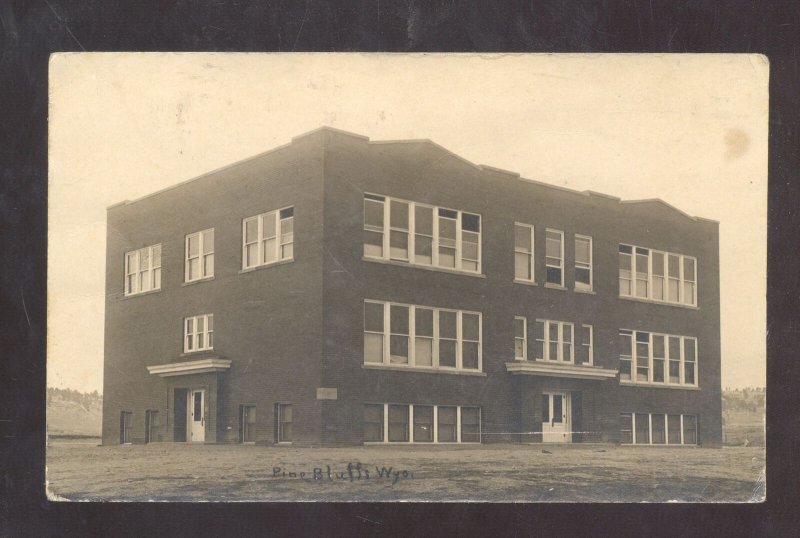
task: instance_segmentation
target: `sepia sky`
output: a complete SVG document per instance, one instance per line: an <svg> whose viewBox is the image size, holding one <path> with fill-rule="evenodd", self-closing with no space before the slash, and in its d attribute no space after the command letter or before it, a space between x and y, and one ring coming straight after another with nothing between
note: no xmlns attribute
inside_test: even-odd
<svg viewBox="0 0 800 538"><path fill-rule="evenodd" d="M326 125L365 135L374 140L428 138L470 161L518 172L524 177L579 190L589 189L628 199L661 198L685 212L720 221L722 387L764 386L766 366L766 244L768 69L766 58L756 55L491 55L136 53L71 53L52 56L50 66L48 322L48 386L102 392L106 206L135 198L286 143L294 136ZM153 363L166 362L168 357L153 357Z"/></svg>

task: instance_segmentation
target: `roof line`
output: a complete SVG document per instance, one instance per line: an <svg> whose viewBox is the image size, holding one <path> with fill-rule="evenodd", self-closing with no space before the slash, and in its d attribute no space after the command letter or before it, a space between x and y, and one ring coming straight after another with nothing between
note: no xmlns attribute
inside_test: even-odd
<svg viewBox="0 0 800 538"><path fill-rule="evenodd" d="M360 134L328 126L323 125L312 130L293 136L290 142L212 170L132 200L125 200L106 206L108 210L124 205L129 205L176 188L191 182L235 167L289 147L300 139L319 132L329 131L361 140L373 145L386 144L429 144L464 163L477 171L489 171L512 176L518 180L549 188L584 196L597 196L616 201L621 204L660 203L695 221L700 220L720 224L717 220L694 216L659 198L636 200L623 200L618 197L590 190L580 191L532 179L522 177L520 173L482 164L476 164L428 138L416 139L372 140L368 137Z"/></svg>
<svg viewBox="0 0 800 538"><path fill-rule="evenodd" d="M648 198L650 199L630 200L621 200L620 203L623 204L635 204L656 203L660 203L681 214L688 218L696 221L701 220L712 222L719 224L719 221L702 217L699 217L691 215L671 204L659 198Z"/></svg>
<svg viewBox="0 0 800 538"><path fill-rule="evenodd" d="M203 173L180 182L153 192L131 200L125 200L113 204L106 207L106 211L112 209L118 206L132 204L179 187L199 179L230 169L267 155L271 153L276 152L291 146L291 142L270 149L266 151L241 159L229 164Z"/></svg>

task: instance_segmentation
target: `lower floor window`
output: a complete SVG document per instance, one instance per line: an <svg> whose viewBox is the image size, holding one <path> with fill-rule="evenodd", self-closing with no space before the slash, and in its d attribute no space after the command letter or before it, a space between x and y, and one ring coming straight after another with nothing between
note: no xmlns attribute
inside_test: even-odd
<svg viewBox="0 0 800 538"><path fill-rule="evenodd" d="M287 403L278 403L276 406L276 434L277 442L292 442L292 405Z"/></svg>
<svg viewBox="0 0 800 538"><path fill-rule="evenodd" d="M364 442L415 443L481 443L480 407L395 404L365 404L364 409Z"/></svg>
<svg viewBox="0 0 800 538"><path fill-rule="evenodd" d="M698 444L698 435L697 431L698 419L697 415L668 414L658 413L625 413L620 415L620 443L625 444L645 444L694 445Z"/></svg>
<svg viewBox="0 0 800 538"><path fill-rule="evenodd" d="M132 441L132 412L128 411L121 411L120 418L120 444L130 444Z"/></svg>

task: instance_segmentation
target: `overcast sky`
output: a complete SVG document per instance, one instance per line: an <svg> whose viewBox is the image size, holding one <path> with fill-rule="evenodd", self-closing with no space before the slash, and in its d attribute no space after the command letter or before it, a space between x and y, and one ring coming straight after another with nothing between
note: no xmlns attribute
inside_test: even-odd
<svg viewBox="0 0 800 538"><path fill-rule="evenodd" d="M102 391L106 206L128 199L133 199L285 143L298 134L326 125L362 134L374 140L428 138L472 162L517 171L524 177L580 190L589 189L629 199L661 198L688 213L720 221L723 388L765 385L768 66L765 58L754 55L475 55L69 53L51 58L48 299L48 386Z"/></svg>

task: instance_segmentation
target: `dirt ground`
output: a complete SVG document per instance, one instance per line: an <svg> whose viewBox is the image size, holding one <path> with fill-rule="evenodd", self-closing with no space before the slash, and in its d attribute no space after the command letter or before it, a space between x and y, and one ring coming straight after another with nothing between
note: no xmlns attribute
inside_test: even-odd
<svg viewBox="0 0 800 538"><path fill-rule="evenodd" d="M765 456L764 448L744 447L716 449L690 448L621 447L600 445L568 446L518 445L486 445L470 447L390 447L300 448L241 445L214 445L158 444L97 447L98 440L50 440L47 451L47 476L50 495L64 500L179 501L203 500L218 501L395 501L596 502L758 502L765 494L763 475Z"/></svg>

